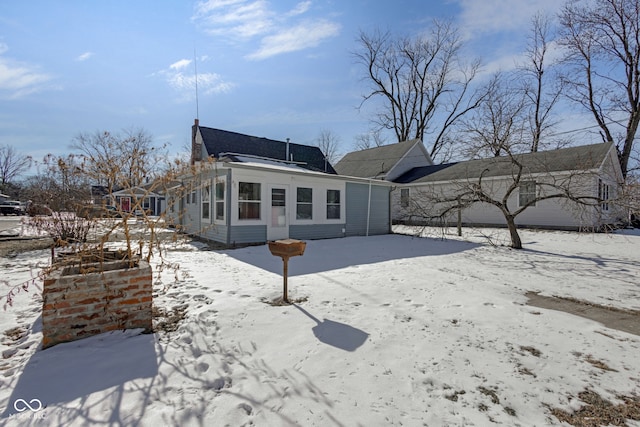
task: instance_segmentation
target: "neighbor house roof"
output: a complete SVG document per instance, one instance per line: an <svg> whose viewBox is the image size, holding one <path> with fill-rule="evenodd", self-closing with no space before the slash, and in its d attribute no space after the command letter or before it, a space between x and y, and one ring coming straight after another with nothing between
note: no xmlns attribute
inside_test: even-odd
<svg viewBox="0 0 640 427"><path fill-rule="evenodd" d="M318 147L279 141L222 130L198 126L208 155L218 158L228 154L256 156L283 161L292 161L306 169L333 174L337 173L332 166L326 159L322 152ZM287 159L287 144L289 148L289 159Z"/></svg>
<svg viewBox="0 0 640 427"><path fill-rule="evenodd" d="M514 159L523 165L523 174L534 174L565 171L586 170L599 169L613 146L612 142L596 144L532 153L514 155ZM512 175L517 169L511 158L507 156L501 156L487 159L473 160L421 168L414 168L393 181L399 183L416 183L450 181L462 179L475 179L481 177L495 177Z"/></svg>
<svg viewBox="0 0 640 427"><path fill-rule="evenodd" d="M335 169L339 174L357 177L370 178L384 178L387 174L416 144L420 143L420 139L414 139L401 142L348 153L336 164Z"/></svg>

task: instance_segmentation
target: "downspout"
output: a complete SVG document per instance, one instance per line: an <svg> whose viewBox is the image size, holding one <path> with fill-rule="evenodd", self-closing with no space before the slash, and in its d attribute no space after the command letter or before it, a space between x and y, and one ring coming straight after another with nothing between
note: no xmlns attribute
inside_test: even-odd
<svg viewBox="0 0 640 427"><path fill-rule="evenodd" d="M231 168L229 168L226 173L225 194L225 221L227 226L226 229L226 244L229 245L231 244L231 214L232 188L232 184L231 179L232 175L231 172Z"/></svg>
<svg viewBox="0 0 640 427"><path fill-rule="evenodd" d="M388 231L391 235L393 228L393 220L392 213L393 215L392 202L392 193L398 188L395 186L393 186L389 188L388 207L389 223L389 227Z"/></svg>
<svg viewBox="0 0 640 427"><path fill-rule="evenodd" d="M367 219L366 236L369 237L370 219L371 207L371 203L372 183L370 178L369 181L368 200Z"/></svg>

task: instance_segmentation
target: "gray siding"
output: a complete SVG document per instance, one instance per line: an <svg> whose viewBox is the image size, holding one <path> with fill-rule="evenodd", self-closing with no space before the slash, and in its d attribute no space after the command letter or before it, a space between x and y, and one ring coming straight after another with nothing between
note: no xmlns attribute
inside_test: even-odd
<svg viewBox="0 0 640 427"><path fill-rule="evenodd" d="M371 185L371 203L370 212L368 207L369 189L369 184L346 183L346 236L359 236L367 234L367 216L369 211L369 235L382 234L388 234L390 231L389 206L389 188L385 186L381 186Z"/></svg>
<svg viewBox="0 0 640 427"><path fill-rule="evenodd" d="M289 228L289 238L304 240L309 239L319 239L343 237L345 235L342 230L345 229L345 224L314 224L312 225L291 225Z"/></svg>
<svg viewBox="0 0 640 427"><path fill-rule="evenodd" d="M267 229L266 225L250 225L248 226L232 226L229 231L230 239L228 244L239 244L252 243L267 242Z"/></svg>
<svg viewBox="0 0 640 427"><path fill-rule="evenodd" d="M212 224L205 227L205 228L199 236L205 239L227 244L227 240L228 226L226 225Z"/></svg>

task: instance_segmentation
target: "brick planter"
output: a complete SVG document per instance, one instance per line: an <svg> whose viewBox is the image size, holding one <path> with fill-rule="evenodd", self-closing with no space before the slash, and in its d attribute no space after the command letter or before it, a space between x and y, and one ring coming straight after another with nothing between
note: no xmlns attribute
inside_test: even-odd
<svg viewBox="0 0 640 427"><path fill-rule="evenodd" d="M150 330L152 326L152 270L148 263L136 260L134 267L130 267L128 261L114 261L106 263L82 265L82 272L78 266L68 266L55 271L44 280L42 321L43 327L43 349L62 342L73 341L109 331L136 328L144 328Z"/></svg>

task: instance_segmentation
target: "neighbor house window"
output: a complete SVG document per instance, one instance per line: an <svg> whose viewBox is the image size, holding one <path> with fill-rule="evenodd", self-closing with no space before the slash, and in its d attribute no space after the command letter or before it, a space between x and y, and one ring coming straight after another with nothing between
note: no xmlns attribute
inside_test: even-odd
<svg viewBox="0 0 640 427"><path fill-rule="evenodd" d="M340 219L341 204L340 199L340 190L327 190L327 219Z"/></svg>
<svg viewBox="0 0 640 427"><path fill-rule="evenodd" d="M408 208L409 206L409 188L405 188L400 190L400 203L402 208Z"/></svg>
<svg viewBox="0 0 640 427"><path fill-rule="evenodd" d="M260 219L261 201L261 183L254 183L240 182L239 185L238 201L239 213L239 219L243 220L256 219Z"/></svg>
<svg viewBox="0 0 640 427"><path fill-rule="evenodd" d="M536 181L522 181L519 186L519 206L521 207L527 205L531 206L535 206L536 194Z"/></svg>
<svg viewBox="0 0 640 427"><path fill-rule="evenodd" d="M211 191L211 187L209 183L208 183L203 186L201 191L202 193L201 198L202 202L201 206L202 212L202 219L206 220L210 220L210 211Z"/></svg>
<svg viewBox="0 0 640 427"><path fill-rule="evenodd" d="M215 219L218 220L223 221L225 217L225 181L220 181L215 183Z"/></svg>
<svg viewBox="0 0 640 427"><path fill-rule="evenodd" d="M296 214L296 218L300 220L308 220L312 219L312 212L313 208L312 203L312 188L306 188L299 187L297 190L297 199Z"/></svg>
<svg viewBox="0 0 640 427"><path fill-rule="evenodd" d="M196 190L192 191L191 196L191 203L195 204L196 202L196 191L194 191Z"/></svg>
<svg viewBox="0 0 640 427"><path fill-rule="evenodd" d="M608 201L610 197L609 194L610 190L610 186L599 179L598 184L598 198L601 203L601 208L604 212L609 210L609 203Z"/></svg>

